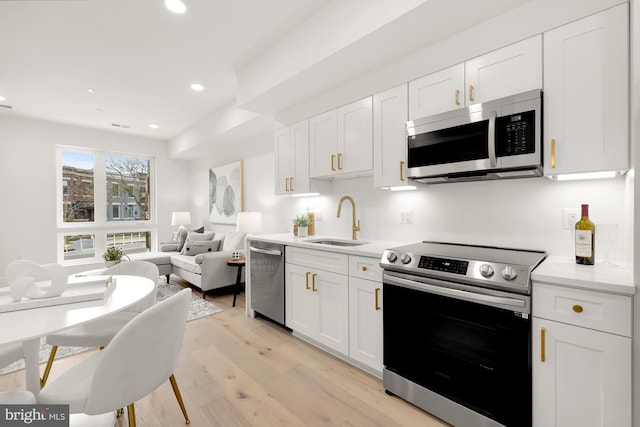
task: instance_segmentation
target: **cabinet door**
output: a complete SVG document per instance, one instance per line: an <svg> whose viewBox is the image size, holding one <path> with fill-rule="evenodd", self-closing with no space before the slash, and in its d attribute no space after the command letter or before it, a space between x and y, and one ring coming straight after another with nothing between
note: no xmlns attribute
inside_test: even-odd
<svg viewBox="0 0 640 427"><path fill-rule="evenodd" d="M337 110L332 110L327 112L313 117L309 119L310 159L310 177L322 177L331 176L337 169L337 138L338 134L337 127Z"/></svg>
<svg viewBox="0 0 640 427"><path fill-rule="evenodd" d="M309 164L309 120L305 120L296 123L290 127L290 144L293 152L291 156L293 164L290 185L290 190L292 194L308 193L310 189Z"/></svg>
<svg viewBox="0 0 640 427"><path fill-rule="evenodd" d="M626 170L629 166L628 107L628 4L621 5L555 29L544 34L544 175L601 171Z"/></svg>
<svg viewBox="0 0 640 427"><path fill-rule="evenodd" d="M316 298L311 290L310 281L310 269L301 266L285 263L285 272L286 278L285 282L286 302L286 326L297 332L301 333L307 336L313 336L317 328L317 307Z"/></svg>
<svg viewBox="0 0 640 427"><path fill-rule="evenodd" d="M319 270L311 274L311 282L312 292L317 296L317 334L315 338L318 342L347 356L349 350L348 334L349 330L348 323L349 319L348 314L348 299L349 295L348 284L348 276Z"/></svg>
<svg viewBox="0 0 640 427"><path fill-rule="evenodd" d="M382 283L358 278L349 277L349 353L350 357L372 368L378 373L382 373L383 361L383 342Z"/></svg>
<svg viewBox="0 0 640 427"><path fill-rule="evenodd" d="M348 173L364 171L371 171L373 167L372 111L372 97L368 97L364 99L339 108L337 109L338 132L338 145L336 163L337 173Z"/></svg>
<svg viewBox="0 0 640 427"><path fill-rule="evenodd" d="M631 342L630 338L533 317L533 427L606 427L610 426L631 427Z"/></svg>
<svg viewBox="0 0 640 427"><path fill-rule="evenodd" d="M465 103L464 100L464 64L462 63L425 76L413 81L409 82L409 120L414 120L463 107Z"/></svg>
<svg viewBox="0 0 640 427"><path fill-rule="evenodd" d="M275 169L275 175L276 179L275 184L275 194L278 195L289 194L290 179L293 175L292 168L293 163L292 154L292 148L290 138L290 127L285 127L275 131L274 133Z"/></svg>
<svg viewBox="0 0 640 427"><path fill-rule="evenodd" d="M373 179L374 187L404 186L408 184L406 169L407 151L406 123L408 119L408 106L407 85L404 84L373 96L373 150L374 154Z"/></svg>
<svg viewBox="0 0 640 427"><path fill-rule="evenodd" d="M542 37L539 35L491 52L465 62L466 105L488 101L530 90L542 88Z"/></svg>

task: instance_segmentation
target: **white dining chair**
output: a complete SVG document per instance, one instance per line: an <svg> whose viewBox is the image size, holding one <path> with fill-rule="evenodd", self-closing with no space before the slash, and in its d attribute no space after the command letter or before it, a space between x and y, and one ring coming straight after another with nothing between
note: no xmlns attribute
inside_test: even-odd
<svg viewBox="0 0 640 427"><path fill-rule="evenodd" d="M23 390L13 390L9 391L0 391L0 404L35 404L36 401L34 396L31 392ZM21 343L16 344L10 344L0 345L0 367L6 366L25 357L24 356L24 351Z"/></svg>
<svg viewBox="0 0 640 427"><path fill-rule="evenodd" d="M110 413L122 407L127 406L129 426L136 427L134 403L153 391L173 375L182 346L191 296L191 289L184 289L178 293L146 310L137 316L122 328L103 351L98 352L67 370L44 386L38 397L38 404L69 404L70 414L83 413L91 416Z"/></svg>

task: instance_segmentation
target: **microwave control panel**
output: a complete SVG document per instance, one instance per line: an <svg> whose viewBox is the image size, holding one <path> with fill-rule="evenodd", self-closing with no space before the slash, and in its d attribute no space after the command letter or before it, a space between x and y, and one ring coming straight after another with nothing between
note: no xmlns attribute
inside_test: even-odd
<svg viewBox="0 0 640 427"><path fill-rule="evenodd" d="M529 111L520 113L513 114L496 118L496 156L501 157L532 153L535 153L535 111Z"/></svg>

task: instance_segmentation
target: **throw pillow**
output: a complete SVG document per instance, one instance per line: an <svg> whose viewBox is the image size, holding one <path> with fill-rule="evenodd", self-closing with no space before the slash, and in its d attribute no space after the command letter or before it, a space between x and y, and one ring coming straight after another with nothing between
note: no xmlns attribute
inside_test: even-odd
<svg viewBox="0 0 640 427"><path fill-rule="evenodd" d="M209 241L213 240L214 232L210 232L198 233L192 231L188 231L186 239L185 248L187 243L192 243L196 241ZM185 255L185 250L183 246L181 253L181 254Z"/></svg>
<svg viewBox="0 0 640 427"><path fill-rule="evenodd" d="M220 242L221 241L216 240L212 241L196 241L192 242L188 241L185 245L185 251L184 255L194 256L200 254L211 252L215 252L219 250Z"/></svg>
<svg viewBox="0 0 640 427"><path fill-rule="evenodd" d="M199 233L204 233L204 226L199 227L201 228L195 229L193 230L194 232Z"/></svg>
<svg viewBox="0 0 640 427"><path fill-rule="evenodd" d="M223 241L222 251L235 250L244 248L244 239L246 233L240 232L227 232Z"/></svg>
<svg viewBox="0 0 640 427"><path fill-rule="evenodd" d="M187 236L188 233L186 229L182 229L178 231L178 238L177 236L178 245L176 249L180 253L183 249Z"/></svg>

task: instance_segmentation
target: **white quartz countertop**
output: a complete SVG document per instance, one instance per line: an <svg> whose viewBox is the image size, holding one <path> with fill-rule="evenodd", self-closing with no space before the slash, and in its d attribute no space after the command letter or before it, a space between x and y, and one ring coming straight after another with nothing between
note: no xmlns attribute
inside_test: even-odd
<svg viewBox="0 0 640 427"><path fill-rule="evenodd" d="M553 284L576 288L628 295L634 295L636 290L631 266L627 265L610 266L610 265L597 263L593 266L575 264L575 257L548 256L532 273L532 279L534 288L536 282L541 283Z"/></svg>
<svg viewBox="0 0 640 427"><path fill-rule="evenodd" d="M316 235L307 237L299 237L295 236L291 233L283 233L279 234L264 234L248 236L248 240L257 240L267 242L283 244L289 246L301 247L311 249L321 250L352 255L380 258L384 250L387 249L407 244L408 242L366 239L353 241L364 244L356 246L339 246L315 243L309 242L315 240L325 240L330 239L342 241L350 241L350 239L342 237L320 235Z"/></svg>

